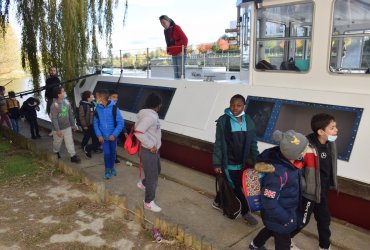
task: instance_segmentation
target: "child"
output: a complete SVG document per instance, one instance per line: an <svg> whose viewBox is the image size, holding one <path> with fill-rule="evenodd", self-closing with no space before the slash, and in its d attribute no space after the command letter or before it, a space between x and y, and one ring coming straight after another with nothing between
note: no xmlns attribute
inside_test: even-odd
<svg viewBox="0 0 370 250"><path fill-rule="evenodd" d="M4 97L5 92L5 88L4 86L0 86L0 127L4 122L5 121L8 127L8 128L12 129L12 127L9 116L8 117L8 112L7 105L6 101Z"/></svg>
<svg viewBox="0 0 370 250"><path fill-rule="evenodd" d="M337 190L337 154L335 141L337 137L338 130L336 126L335 118L329 114L321 113L313 116L311 120L311 126L313 133L307 136L310 143L310 146L304 159L304 165L303 174L306 185L302 191L302 209L305 209L302 213L302 219L300 228L290 234L292 238L298 233L309 223L311 216L313 212L317 222L317 226L319 237L319 246L321 250L330 249L330 238L331 234L330 227L330 213L328 205L328 192L331 187Z"/></svg>
<svg viewBox="0 0 370 250"><path fill-rule="evenodd" d="M13 130L14 132L19 133L19 125L20 109L20 105L18 100L16 100L14 91L11 91L7 94L9 95L9 99L7 101L7 106L9 114L9 117L11 121Z"/></svg>
<svg viewBox="0 0 370 250"><path fill-rule="evenodd" d="M71 162L80 163L80 158L76 155L73 138L72 131L74 132L78 129L75 125L74 117L72 111L70 103L65 99L65 90L61 87L57 87L55 92L57 97L52 104L50 108L50 114L52 123L53 137L53 150L59 160L61 154L59 153L61 145L64 138L65 145L70 156Z"/></svg>
<svg viewBox="0 0 370 250"><path fill-rule="evenodd" d="M117 138L124 126L124 122L120 112L115 106L114 101L108 100L109 94L107 90L98 90L96 93L96 100L98 104L96 108L96 113L94 117L94 129L99 142L103 144L104 160L105 166L105 170L104 179L110 179L112 175L115 176L117 175L116 170L114 167L114 163L116 158L116 154ZM116 117L113 116L113 110L115 107L117 109L115 113Z"/></svg>
<svg viewBox="0 0 370 250"><path fill-rule="evenodd" d="M251 225L256 225L258 222L249 211L249 210L245 196L242 190L242 176L243 170L247 167L254 167L254 166L258 152L256 136L254 123L249 116L245 114L245 100L243 96L238 94L233 96L230 101L230 107L225 109L225 114L220 117L217 121L216 134L216 140L214 145L213 158L213 165L217 174L223 173L233 188L235 194L242 204L241 213L245 222ZM219 195L217 194L212 206L217 209L220 209Z"/></svg>
<svg viewBox="0 0 370 250"><path fill-rule="evenodd" d="M158 179L161 170L159 150L161 146L161 131L158 113L162 105L161 97L154 93L151 93L147 98L145 104L145 108L139 111L135 125L135 131L140 132L134 134L141 143L141 151L140 158L144 170L145 178L137 183L137 187L145 191L144 208L156 212L160 212L162 209L154 202Z"/></svg>
<svg viewBox="0 0 370 250"><path fill-rule="evenodd" d="M40 134L39 133L39 129L37 119L37 111L41 110L40 109L39 106L40 102L39 100L33 97L29 97L22 105L21 110L21 115L25 117L28 122L30 126L31 137L32 139L36 139L41 138Z"/></svg>
<svg viewBox="0 0 370 250"><path fill-rule="evenodd" d="M115 105L117 104L118 100L118 92L114 90L110 90L109 95L109 100L111 100L114 104ZM121 163L120 162L117 157L117 153L116 151L116 155L115 162L117 164ZM124 129L125 131L125 128Z"/></svg>
<svg viewBox="0 0 370 250"><path fill-rule="evenodd" d="M291 250L291 242L290 233L297 228L297 210L299 206L300 194L300 172L299 168L303 166L302 162L297 160L302 159L308 147L308 141L305 136L292 130L283 133L277 129L273 134L273 139L281 145L266 150L259 155L257 159L256 170L261 172L263 168L266 173L261 182L261 202L263 207L261 211L262 220L265 226L257 235L253 240L249 246L249 250L265 250L264 245L268 238L274 236L276 250ZM282 185L282 175L286 181Z"/></svg>

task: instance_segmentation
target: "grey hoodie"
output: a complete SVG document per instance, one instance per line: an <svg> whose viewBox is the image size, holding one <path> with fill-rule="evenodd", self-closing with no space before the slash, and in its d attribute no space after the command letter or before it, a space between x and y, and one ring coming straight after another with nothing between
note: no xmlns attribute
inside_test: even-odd
<svg viewBox="0 0 370 250"><path fill-rule="evenodd" d="M141 143L144 148L150 149L155 146L158 150L161 146L161 133L160 124L159 120L158 113L151 109L143 109L139 111L137 118L138 118L135 124L135 131L139 131L143 133L143 134L136 133L135 136L139 139Z"/></svg>
<svg viewBox="0 0 370 250"><path fill-rule="evenodd" d="M59 131L65 129L69 127L74 127L75 125L74 117L71 109L71 105L68 101L64 100L59 101L58 99L55 99L52 105L51 106L50 112L51 120L53 128L55 131Z"/></svg>

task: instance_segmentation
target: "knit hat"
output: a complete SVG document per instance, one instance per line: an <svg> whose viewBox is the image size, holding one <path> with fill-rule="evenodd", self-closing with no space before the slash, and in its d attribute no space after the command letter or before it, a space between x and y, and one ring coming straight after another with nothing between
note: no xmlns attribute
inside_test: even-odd
<svg viewBox="0 0 370 250"><path fill-rule="evenodd" d="M159 18L159 20L162 20L163 19L168 21L171 22L171 19L166 15L161 15Z"/></svg>
<svg viewBox="0 0 370 250"><path fill-rule="evenodd" d="M306 149L308 145L308 141L306 137L303 135L294 131L295 130L289 130L285 132L282 132L278 130L276 130L273 134L273 140L274 140L279 143L281 153L289 160L296 160L300 158Z"/></svg>

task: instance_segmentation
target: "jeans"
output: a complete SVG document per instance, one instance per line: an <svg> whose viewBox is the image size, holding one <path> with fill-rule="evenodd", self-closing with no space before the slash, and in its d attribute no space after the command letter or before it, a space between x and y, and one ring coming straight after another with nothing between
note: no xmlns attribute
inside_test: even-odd
<svg viewBox="0 0 370 250"><path fill-rule="evenodd" d="M263 246L268 239L272 236L274 236L275 244L275 250L290 250L291 241L290 234L283 234L275 232L270 230L265 227L261 230L253 240L254 245L259 248Z"/></svg>
<svg viewBox="0 0 370 250"><path fill-rule="evenodd" d="M174 71L174 78L177 79L181 79L182 69L183 64L182 63L182 55L178 55L176 56L172 56L172 60ZM184 56L184 66L186 63L186 56ZM184 67L184 79L185 77L185 65Z"/></svg>
<svg viewBox="0 0 370 250"><path fill-rule="evenodd" d="M81 145L83 149L86 145L86 150L87 152L91 152L91 150L97 150L100 146L100 144L95 134L95 132L92 125L90 125L87 130L83 129L83 137ZM93 143L89 144L88 143L91 137Z"/></svg>
<svg viewBox="0 0 370 250"><path fill-rule="evenodd" d="M12 126L13 131L17 133L19 133L19 119L14 118L10 118Z"/></svg>
<svg viewBox="0 0 370 250"><path fill-rule="evenodd" d="M115 141L104 140L103 146L104 158L105 169L111 169L113 168L115 163L116 155L117 139L113 140Z"/></svg>
<svg viewBox="0 0 370 250"><path fill-rule="evenodd" d="M39 136L39 129L38 125L37 118L36 116L28 116L30 117L26 117L26 118L30 125L30 130L32 138L36 138L34 137Z"/></svg>

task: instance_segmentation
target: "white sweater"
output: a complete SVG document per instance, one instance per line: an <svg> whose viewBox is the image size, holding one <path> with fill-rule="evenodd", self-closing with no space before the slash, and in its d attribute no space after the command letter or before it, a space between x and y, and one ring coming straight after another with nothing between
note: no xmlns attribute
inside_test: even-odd
<svg viewBox="0 0 370 250"><path fill-rule="evenodd" d="M143 109L139 111L137 118L138 118L135 124L135 131L139 131L143 133L144 134L136 133L135 135L140 141L143 147L149 149L150 149L155 146L158 150L161 146L161 133L160 124L159 120L158 113L151 109Z"/></svg>

